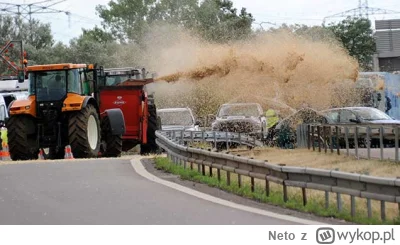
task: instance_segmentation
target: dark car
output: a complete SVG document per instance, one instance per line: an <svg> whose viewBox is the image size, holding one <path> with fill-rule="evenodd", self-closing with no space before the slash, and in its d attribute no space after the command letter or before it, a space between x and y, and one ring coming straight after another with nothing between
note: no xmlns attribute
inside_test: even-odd
<svg viewBox="0 0 400 245"><path fill-rule="evenodd" d="M371 147L378 147L380 144L380 128L383 128L384 145L394 145L394 130L392 126L400 126L400 121L392 118L388 115L380 110L370 107L345 107L343 108L338 108L321 111L322 114L326 116L327 122L329 124L352 126L359 125L358 132L360 145L364 145L370 143ZM348 134L352 139L355 133L355 127L348 127ZM367 127L371 128L369 133L371 142L367 142ZM343 126L338 128L343 136L345 129ZM349 139L350 147L353 143L353 140ZM344 145L343 141L340 145Z"/></svg>
<svg viewBox="0 0 400 245"><path fill-rule="evenodd" d="M400 124L400 120L395 120L385 113L375 108L371 107L345 107L343 108L338 108L321 111L322 114L326 116L329 124L388 124Z"/></svg>

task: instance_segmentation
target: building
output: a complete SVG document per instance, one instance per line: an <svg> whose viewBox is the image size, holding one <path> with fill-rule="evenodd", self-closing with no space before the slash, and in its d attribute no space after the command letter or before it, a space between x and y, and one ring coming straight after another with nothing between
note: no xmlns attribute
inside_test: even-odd
<svg viewBox="0 0 400 245"><path fill-rule="evenodd" d="M376 20L375 23L376 34L375 32L376 41L377 53L374 58L374 70L384 72L391 72L400 71L400 19L394 19L392 20Z"/></svg>

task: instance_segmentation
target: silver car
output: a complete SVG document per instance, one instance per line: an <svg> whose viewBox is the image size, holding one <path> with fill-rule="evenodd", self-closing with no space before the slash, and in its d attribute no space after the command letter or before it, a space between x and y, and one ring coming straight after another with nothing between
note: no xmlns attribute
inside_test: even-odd
<svg viewBox="0 0 400 245"><path fill-rule="evenodd" d="M261 106L257 103L233 103L231 104L224 104L220 107L215 121L213 122L212 127L213 131L225 131L241 133L247 133L253 135L260 136L261 138L265 138L267 133L266 124L266 118L263 114L263 110Z"/></svg>
<svg viewBox="0 0 400 245"><path fill-rule="evenodd" d="M196 131L200 131L199 124L200 123L196 122L191 109L189 108L169 108L165 109L161 109L157 110L157 115L160 117L162 130L175 130Z"/></svg>

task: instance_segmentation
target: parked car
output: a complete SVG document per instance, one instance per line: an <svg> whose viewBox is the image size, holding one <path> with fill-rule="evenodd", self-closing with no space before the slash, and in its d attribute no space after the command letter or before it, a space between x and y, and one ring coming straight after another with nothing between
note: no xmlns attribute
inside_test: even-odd
<svg viewBox="0 0 400 245"><path fill-rule="evenodd" d="M365 145L369 143L372 147L378 147L380 143L379 144L380 130L380 126L383 126L384 130L384 145L394 145L394 130L389 126L394 125L400 125L400 121L394 119L387 114L378 109L371 107L345 107L343 108L338 108L321 111L322 114L326 116L327 122L328 124L347 125L360 125L358 130L359 140L359 145ZM366 142L367 125L369 125L371 129L370 134L371 142ZM355 134L355 127L350 127L348 132L350 136ZM342 136L345 131L344 127L338 127ZM350 139L350 146L351 148L354 142ZM344 147L344 142L341 142L342 147Z"/></svg>
<svg viewBox="0 0 400 245"><path fill-rule="evenodd" d="M388 115L380 110L372 107L345 107L343 108L338 108L321 111L321 113L327 117L328 123L333 124L400 124L400 121L392 118Z"/></svg>
<svg viewBox="0 0 400 245"><path fill-rule="evenodd" d="M196 131L200 131L199 124L200 123L196 121L191 109L189 108L169 108L165 109L161 109L157 110L157 115L160 117L161 121L161 126L162 130L175 130Z"/></svg>
<svg viewBox="0 0 400 245"><path fill-rule="evenodd" d="M212 131L225 131L241 133L246 133L263 139L267 136L266 123L266 118L264 114L261 105L257 103L234 103L230 104L225 104L221 105L216 116L215 120L212 124Z"/></svg>

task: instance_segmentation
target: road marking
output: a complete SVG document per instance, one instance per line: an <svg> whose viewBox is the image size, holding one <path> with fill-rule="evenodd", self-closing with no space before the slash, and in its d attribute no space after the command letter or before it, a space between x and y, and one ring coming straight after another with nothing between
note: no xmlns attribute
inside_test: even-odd
<svg viewBox="0 0 400 245"><path fill-rule="evenodd" d="M305 225L329 225L324 223L290 216L286 215L279 214L256 208L250 207L232 202L212 196L180 185L169 181L163 180L151 174L146 170L141 161L143 158L137 157L131 160L131 164L135 171L141 176L149 180L154 182L171 188L176 190L193 196L198 198L239 210L246 211L252 213L261 215L266 216L277 219Z"/></svg>

